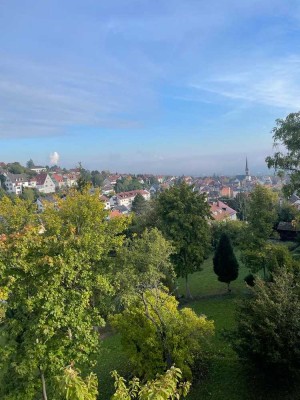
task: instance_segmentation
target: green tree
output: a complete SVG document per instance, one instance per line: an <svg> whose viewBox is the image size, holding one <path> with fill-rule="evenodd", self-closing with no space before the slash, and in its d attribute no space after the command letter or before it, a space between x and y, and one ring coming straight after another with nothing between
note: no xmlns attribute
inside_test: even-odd
<svg viewBox="0 0 300 400"><path fill-rule="evenodd" d="M204 349L206 346L205 341L213 332L213 321L208 321L204 315L198 317L190 308L184 308L178 311L178 303L174 297L163 291L159 287L140 292L138 298L120 314L113 316L111 322L117 331L121 333L121 339L125 350L134 368L134 373L141 377L148 379L152 379L157 373L161 373L172 367L173 363L182 370L184 376L189 379L191 378L191 368L196 358L201 358L201 351L203 356Z"/></svg>
<svg viewBox="0 0 300 400"><path fill-rule="evenodd" d="M0 174L0 184L1 188L4 188L2 189L7 190L6 183L5 185L6 180L6 176L5 176L2 174Z"/></svg>
<svg viewBox="0 0 300 400"><path fill-rule="evenodd" d="M296 207L286 201L283 201L282 204L278 205L277 210L277 220L276 222L278 223L282 221L287 222L291 222L295 220L296 220L299 215L299 212Z"/></svg>
<svg viewBox="0 0 300 400"><path fill-rule="evenodd" d="M234 253L229 237L224 233L221 236L220 240L216 249L215 254L213 259L214 271L217 276L219 281L227 283L228 287L228 292L230 292L229 286L231 282L237 279L238 275L239 265Z"/></svg>
<svg viewBox="0 0 300 400"><path fill-rule="evenodd" d="M142 384L138 378L134 378L130 381L128 386L126 386L126 380L118 375L116 371L112 371L112 375L115 380L115 386L116 392L111 398L111 400L129 400L133 399L146 400L152 399L161 400L181 399L186 397L190 388L190 383L182 380L182 375L181 371L173 366L162 375L159 375L154 379Z"/></svg>
<svg viewBox="0 0 300 400"><path fill-rule="evenodd" d="M212 233L212 241L214 248L218 244L222 234L225 233L229 237L231 241L234 246L239 246L244 239L247 226L246 222L237 220L224 220L222 221L213 221L211 225Z"/></svg>
<svg viewBox="0 0 300 400"><path fill-rule="evenodd" d="M277 217L276 211L276 207L278 203L278 199L276 194L269 189L261 185L256 185L254 189L250 195L248 211L248 220L247 247L251 246L258 247L262 244L269 239L273 232L274 227Z"/></svg>
<svg viewBox="0 0 300 400"><path fill-rule="evenodd" d="M135 214L139 215L143 214L146 210L147 206L147 202L143 196L139 193L135 196L135 197L132 203L132 210Z"/></svg>
<svg viewBox="0 0 300 400"><path fill-rule="evenodd" d="M34 189L27 188L23 188L23 191L21 195L19 196L23 199L26 200L33 202L36 200L37 196L37 194Z"/></svg>
<svg viewBox="0 0 300 400"><path fill-rule="evenodd" d="M0 242L0 286L8 292L6 310L1 332L6 341L6 346L1 348L1 359L4 375L0 395L1 399L35 399L43 392L43 399L52 398L57 385L55 377L60 374L61 369L73 361L80 367L91 367L97 348L99 337L95 327L103 326L104 322L100 306L95 307L94 297L97 292L105 298L113 290L112 285L107 278L106 269L111 260L111 253L123 245L124 237L122 233L126 227L126 218L121 218L109 222L99 198L99 192L92 195L87 191L80 193L73 189L64 200L58 199L56 205L49 203L46 207L44 213L39 215L33 212L25 214L28 207L27 202L18 199L15 203L4 198L0 203L1 226L2 234Z"/></svg>
<svg viewBox="0 0 300 400"><path fill-rule="evenodd" d="M247 220L248 212L248 203L249 197L247 193L245 193L241 192L236 195L235 198L231 199L226 199L226 203L232 208L237 211L237 215L240 220L245 221Z"/></svg>
<svg viewBox="0 0 300 400"><path fill-rule="evenodd" d="M31 158L28 162L27 160L26 166L29 170L30 169L34 167L35 165L32 159Z"/></svg>
<svg viewBox="0 0 300 400"><path fill-rule="evenodd" d="M117 256L117 260L118 270L114 267L112 272L118 289L116 299L118 304L127 305L135 298L141 289L155 287L161 283L173 290L175 281L175 273L172 264L170 260L170 256L174 250L170 243L164 238L158 229L154 228L149 230L147 229L142 233L140 237L135 237L127 240L126 245L119 249Z"/></svg>
<svg viewBox="0 0 300 400"><path fill-rule="evenodd" d="M64 369L63 376L59 379L60 385L58 396L63 395L63 399L68 400L97 400L98 390L98 380L96 374L92 373L85 379L82 378L79 370L72 365L71 365Z"/></svg>
<svg viewBox="0 0 300 400"><path fill-rule="evenodd" d="M300 349L299 342L300 320L300 295L299 279L292 272L288 272L283 268L278 271L274 276L274 281L266 283L257 278L255 286L251 289L253 293L253 297L243 301L239 308L237 319L237 328L233 337L233 343L234 347L242 359L249 358L260 370L262 369L269 374L276 372L282 376L284 374L299 373L300 363Z"/></svg>
<svg viewBox="0 0 300 400"><path fill-rule="evenodd" d="M300 188L300 112L291 113L284 119L276 119L276 126L272 129L273 137L273 144L276 150L273 156L269 156L265 159L269 168L275 168L275 170L281 170L286 173L288 173L290 178L289 183L284 186L283 191L288 196L292 195L296 190L298 192Z"/></svg>
<svg viewBox="0 0 300 400"><path fill-rule="evenodd" d="M91 177L92 183L94 187L101 187L103 185L104 179L103 175L98 171L97 170L95 171L91 171Z"/></svg>
<svg viewBox="0 0 300 400"><path fill-rule="evenodd" d="M242 260L246 267L253 273L258 273L263 270L263 275L265 280L272 278L272 273L282 268L286 268L286 269L291 271L297 268L298 263L293 257L287 247L281 244L266 242L260 246L260 248L244 250L242 254Z"/></svg>
<svg viewBox="0 0 300 400"><path fill-rule="evenodd" d="M186 296L191 298L188 282L188 274L201 270L201 265L208 255L211 248L211 240L209 222L211 216L209 206L204 195L200 195L193 191L193 187L183 183L180 184L160 194L155 203L155 210L158 220L158 227L163 233L167 239L171 240L175 248L175 252L172 256L172 260L174 264L177 275L185 278L186 284Z"/></svg>
<svg viewBox="0 0 300 400"><path fill-rule="evenodd" d="M172 366L164 375L159 375L154 379L142 384L138 378L134 378L127 384L126 380L114 370L111 374L115 381L115 392L110 400L129 400L134 399L147 400L151 399L162 400L185 398L189 392L190 386L189 382L183 381L181 370ZM92 373L85 379L81 378L80 371L71 366L65 368L63 376L60 380L61 384L61 393L65 400L96 400L98 392L97 385L97 377Z"/></svg>
<svg viewBox="0 0 300 400"><path fill-rule="evenodd" d="M22 167L19 162L14 162L12 163L7 164L8 168L8 171L14 174L19 174L26 173L26 168Z"/></svg>

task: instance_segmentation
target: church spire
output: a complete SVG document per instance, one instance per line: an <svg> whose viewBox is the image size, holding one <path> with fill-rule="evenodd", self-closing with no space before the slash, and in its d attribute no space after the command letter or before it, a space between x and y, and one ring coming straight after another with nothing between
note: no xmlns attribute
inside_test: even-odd
<svg viewBox="0 0 300 400"><path fill-rule="evenodd" d="M245 170L246 176L249 176L249 171L247 157L246 158L246 165Z"/></svg>

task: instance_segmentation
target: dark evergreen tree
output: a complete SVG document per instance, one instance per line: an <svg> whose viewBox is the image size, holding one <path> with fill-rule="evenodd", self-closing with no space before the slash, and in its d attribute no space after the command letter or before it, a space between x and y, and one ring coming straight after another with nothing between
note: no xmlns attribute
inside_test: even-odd
<svg viewBox="0 0 300 400"><path fill-rule="evenodd" d="M229 289L230 282L231 282L237 279L239 266L238 262L233 251L232 245L230 240L228 236L224 233L220 236L220 240L216 249L215 254L213 259L214 271L218 277L218 280L221 282L227 283L228 287L228 292L232 291Z"/></svg>
<svg viewBox="0 0 300 400"><path fill-rule="evenodd" d="M145 198L139 193L135 196L135 197L132 203L132 210L135 214L140 215L144 213L146 211L147 205Z"/></svg>

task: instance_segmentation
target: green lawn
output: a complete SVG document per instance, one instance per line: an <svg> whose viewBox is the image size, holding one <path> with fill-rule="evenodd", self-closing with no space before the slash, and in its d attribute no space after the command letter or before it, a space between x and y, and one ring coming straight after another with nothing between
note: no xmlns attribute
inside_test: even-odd
<svg viewBox="0 0 300 400"><path fill-rule="evenodd" d="M213 270L213 265L212 261L213 255L212 255L206 260L205 260L202 266L203 270L189 275L189 284L192 295L197 297L201 296L205 296L218 295L226 294L227 290L227 284L219 282L216 275ZM248 269L244 267L244 266L239 259L239 252L235 252L240 264L239 275L237 280L231 283L232 293L237 294L243 294L247 292L247 288L245 284L244 279L249 273ZM185 293L185 280L180 278L178 281L179 294L184 295Z"/></svg>

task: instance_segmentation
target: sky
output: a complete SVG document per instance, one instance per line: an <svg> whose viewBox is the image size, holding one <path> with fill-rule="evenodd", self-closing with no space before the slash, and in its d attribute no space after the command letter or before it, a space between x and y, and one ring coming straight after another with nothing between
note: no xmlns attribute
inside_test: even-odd
<svg viewBox="0 0 300 400"><path fill-rule="evenodd" d="M276 120L300 109L300 0L84 0L0 0L0 161L26 163L31 157L36 164L49 165L52 155L58 153L60 166L75 167L80 161L85 168L120 172L170 174L178 175L239 174L244 172L246 155L252 174L267 171L264 159L273 152L271 131Z"/></svg>

